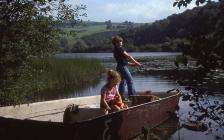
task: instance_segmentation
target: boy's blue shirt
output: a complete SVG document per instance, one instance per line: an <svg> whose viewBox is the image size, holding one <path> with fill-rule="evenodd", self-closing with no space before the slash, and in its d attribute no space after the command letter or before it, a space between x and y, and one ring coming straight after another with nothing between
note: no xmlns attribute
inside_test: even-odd
<svg viewBox="0 0 224 140"><path fill-rule="evenodd" d="M126 57L125 58L124 53L125 49L124 51L123 47L118 47L114 46L113 54L115 59L116 59L116 61L118 65L119 66L123 66L128 65L128 61Z"/></svg>

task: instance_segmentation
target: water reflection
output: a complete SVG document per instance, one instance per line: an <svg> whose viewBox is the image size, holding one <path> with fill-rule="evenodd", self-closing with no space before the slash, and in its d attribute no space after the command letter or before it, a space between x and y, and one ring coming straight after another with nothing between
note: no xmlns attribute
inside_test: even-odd
<svg viewBox="0 0 224 140"><path fill-rule="evenodd" d="M192 136L194 136L194 139L212 140L219 139L224 139L224 123L223 119L224 111L224 95L223 97L224 89L224 79L222 70L209 71L199 70L171 70L173 71L153 72L157 75L161 75L163 78L179 82L179 87L183 92L181 100L179 103L180 109L178 113L179 120L180 122L180 126L184 123L188 122L190 120L201 120L207 124L209 128L208 131L202 132L197 132L189 130L185 128L180 127L176 133L171 136L171 139L192 139ZM152 71L145 72L143 73L152 73Z"/></svg>
<svg viewBox="0 0 224 140"><path fill-rule="evenodd" d="M163 77L159 75L152 75L138 74L134 74L134 80L137 92L138 91L143 91L147 90L156 91L167 91L171 89L176 87L176 83L174 81L167 79L166 79Z"/></svg>

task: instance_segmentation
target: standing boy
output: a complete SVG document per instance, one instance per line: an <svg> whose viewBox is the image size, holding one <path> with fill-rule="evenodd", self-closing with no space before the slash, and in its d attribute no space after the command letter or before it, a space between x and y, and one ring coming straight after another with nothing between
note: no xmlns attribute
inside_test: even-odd
<svg viewBox="0 0 224 140"><path fill-rule="evenodd" d="M127 66L128 65L137 66L141 66L141 64L137 61L128 53L124 50L123 45L123 39L119 36L114 36L112 40L112 44L114 45L114 49L113 51L114 57L116 60L117 64L117 68L116 68L119 73L120 73L122 80L120 83L119 87L119 91L123 99L124 99L125 89L125 81L126 81L128 89L128 95L135 95L136 93L132 76Z"/></svg>

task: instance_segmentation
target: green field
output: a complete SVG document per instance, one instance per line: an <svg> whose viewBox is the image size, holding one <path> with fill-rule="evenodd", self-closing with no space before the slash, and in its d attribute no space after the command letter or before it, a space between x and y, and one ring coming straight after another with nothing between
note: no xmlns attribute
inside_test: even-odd
<svg viewBox="0 0 224 140"><path fill-rule="evenodd" d="M142 25L139 23L111 23L109 27L105 22L82 22L84 23L80 23L73 26L71 26L68 24L61 26L61 28L64 32L64 34L61 34L61 38L59 39L59 43L58 45L61 51L64 52L75 52L79 51L83 52L88 51L92 49L93 51L94 47L96 47L109 48L107 43L106 42L111 39L111 36L112 32L117 31L125 30L129 28L136 27ZM98 32L99 33L101 34L99 36ZM88 35L88 39L86 38Z"/></svg>
<svg viewBox="0 0 224 140"><path fill-rule="evenodd" d="M106 29L106 25L105 24L103 25L93 25L84 27L82 26L76 26L68 28L64 28L64 31L68 32L66 33L74 32L75 34L74 39L80 39L82 37L94 34L101 32L114 31L118 31L120 30L115 28L111 29Z"/></svg>

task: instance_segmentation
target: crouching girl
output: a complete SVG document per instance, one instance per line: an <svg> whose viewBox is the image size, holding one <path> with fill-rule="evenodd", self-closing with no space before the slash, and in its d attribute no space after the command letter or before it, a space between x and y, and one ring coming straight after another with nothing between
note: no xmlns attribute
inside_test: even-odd
<svg viewBox="0 0 224 140"><path fill-rule="evenodd" d="M119 73L113 70L109 70L107 73L107 83L102 87L101 92L101 101L100 105L101 109L103 109L106 114L109 112L116 111L124 108L128 108L128 106L127 105L123 103L121 96L119 93L118 88L118 84L120 83L121 79Z"/></svg>

